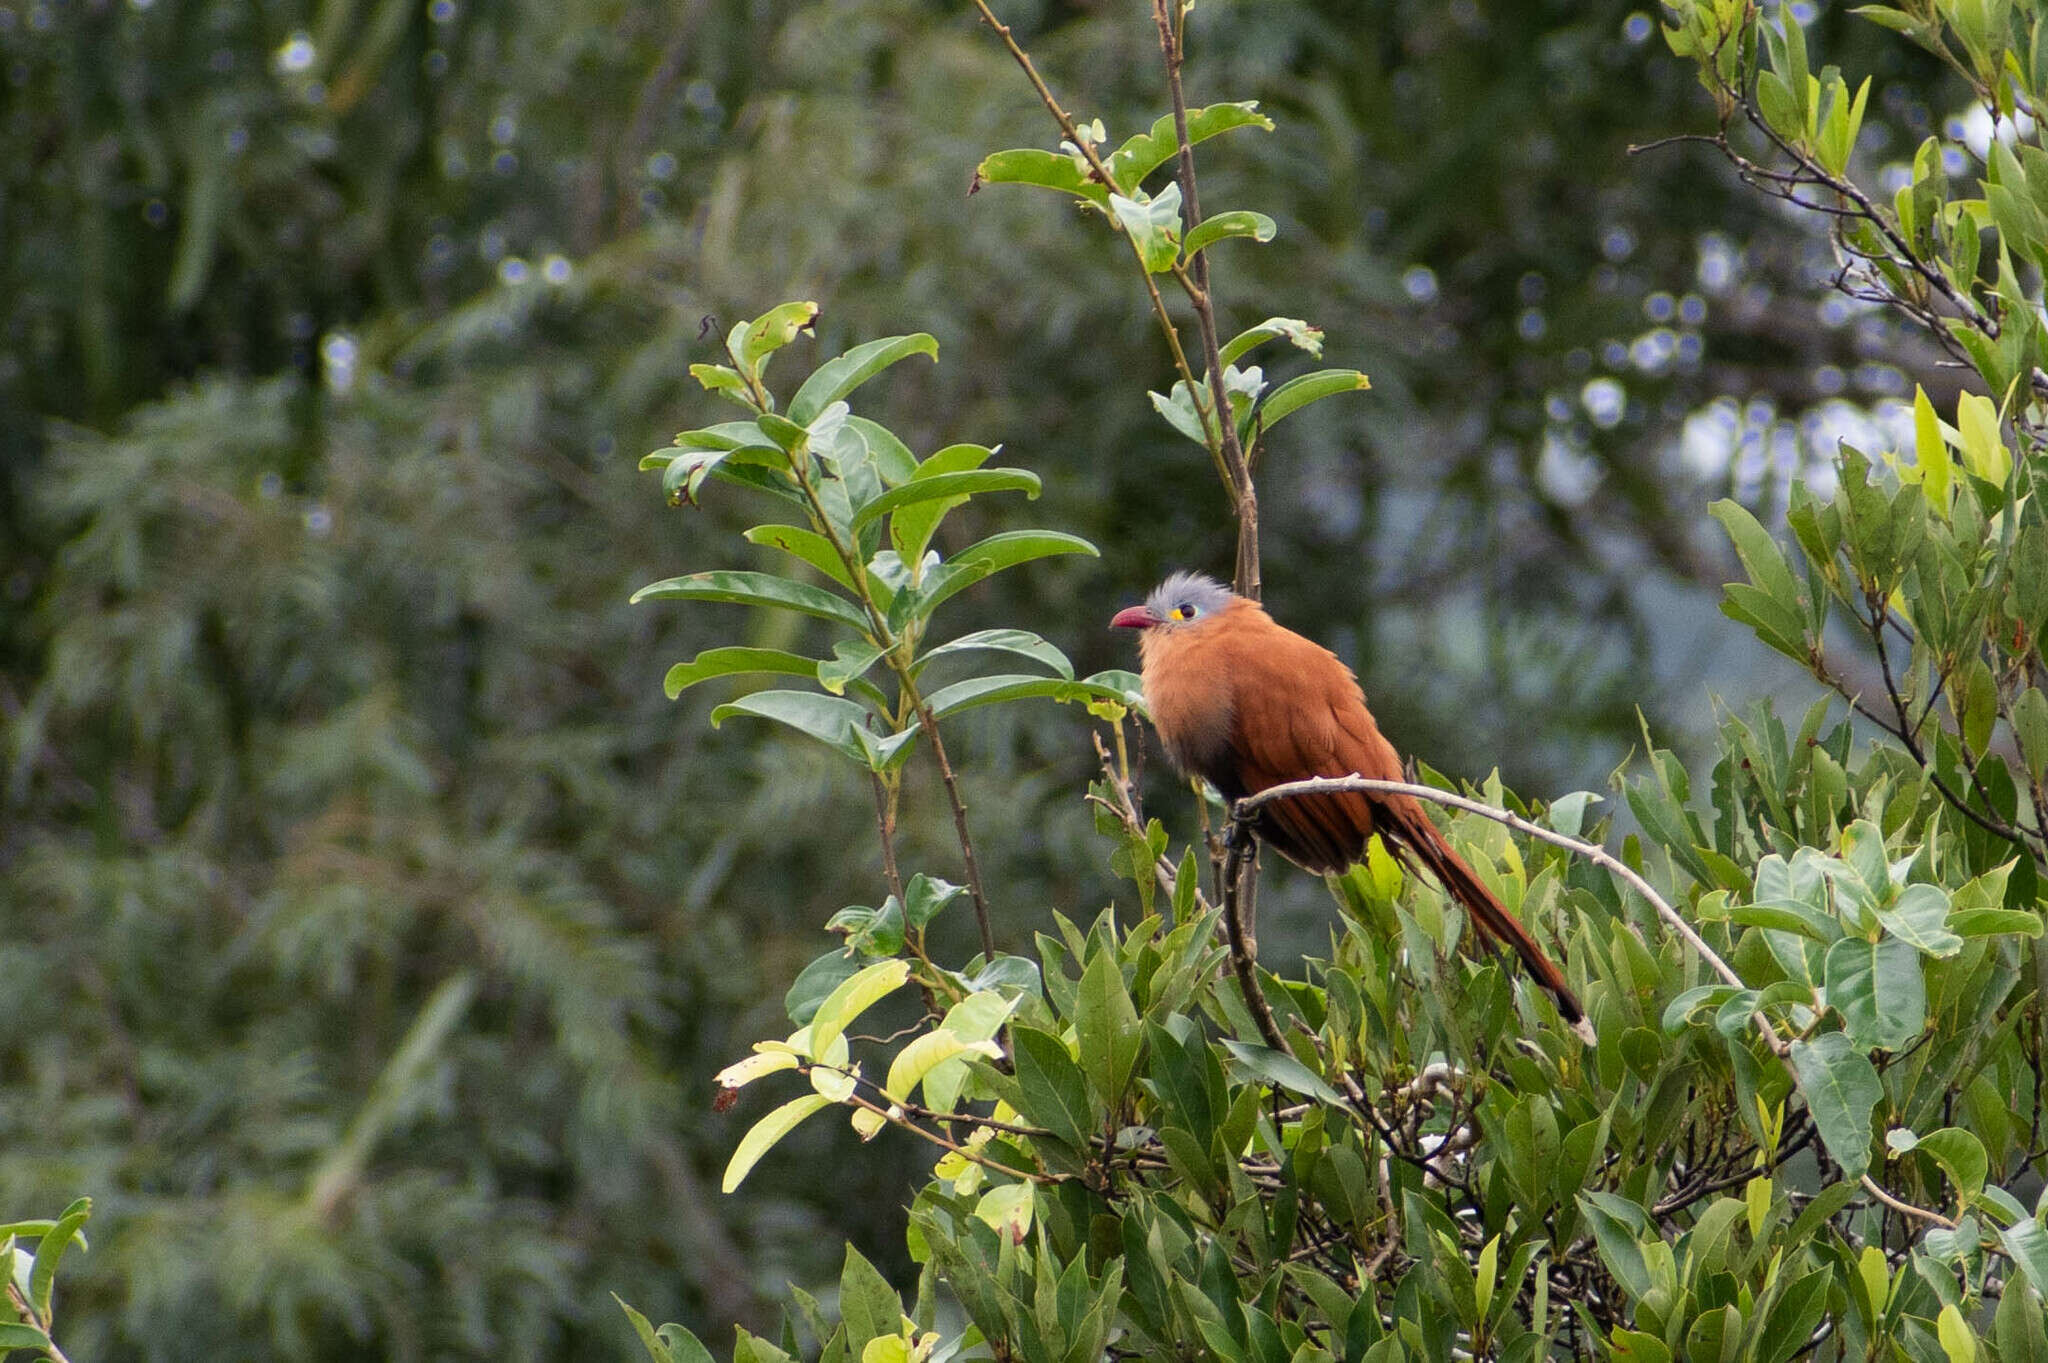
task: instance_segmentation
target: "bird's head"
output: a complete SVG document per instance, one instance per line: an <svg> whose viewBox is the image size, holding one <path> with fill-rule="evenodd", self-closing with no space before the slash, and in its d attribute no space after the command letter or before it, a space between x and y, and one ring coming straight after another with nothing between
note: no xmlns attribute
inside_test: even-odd
<svg viewBox="0 0 2048 1363"><path fill-rule="evenodd" d="M1198 625L1221 613L1237 598L1230 589L1202 574L1182 571L1171 575L1151 593L1142 605L1129 607L1117 613L1110 622L1111 627L1142 630L1161 629L1175 631Z"/></svg>

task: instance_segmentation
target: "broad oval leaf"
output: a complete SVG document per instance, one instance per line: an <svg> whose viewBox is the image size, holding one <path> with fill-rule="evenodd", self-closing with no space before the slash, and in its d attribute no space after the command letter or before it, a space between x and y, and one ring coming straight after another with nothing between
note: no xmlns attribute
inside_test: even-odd
<svg viewBox="0 0 2048 1363"><path fill-rule="evenodd" d="M1867 1055L1855 1046L1846 1033L1834 1032L1813 1039L1792 1041L1790 1058L1797 1081L1826 1149L1851 1180L1860 1177L1869 1167L1872 1111L1883 1096L1883 1085Z"/></svg>
<svg viewBox="0 0 2048 1363"><path fill-rule="evenodd" d="M1947 926L1950 904L1947 893L1932 884L1916 883L1905 887L1891 906L1874 909L1878 920L1888 932L1930 956L1942 958L1957 954L1964 940Z"/></svg>
<svg viewBox="0 0 2048 1363"><path fill-rule="evenodd" d="M683 690L707 680L728 676L755 674L799 675L815 677L819 665L811 659L781 650L745 647L720 647L701 652L689 662L673 664L664 677L664 692L670 700L676 699Z"/></svg>
<svg viewBox="0 0 2048 1363"><path fill-rule="evenodd" d="M819 1007L811 1023L811 1037L814 1054L822 1054L842 1035L846 1026L876 1001L897 989L909 978L909 963L900 958L875 963L860 970L839 984Z"/></svg>
<svg viewBox="0 0 2048 1363"><path fill-rule="evenodd" d="M633 594L630 601L681 599L753 605L792 610L841 623L865 633L868 621L856 605L825 589L762 572L715 570L660 581L643 587Z"/></svg>
<svg viewBox="0 0 2048 1363"><path fill-rule="evenodd" d="M792 342L797 335L811 328L820 312L819 304L809 301L793 301L781 304L751 321L737 326L728 341L728 352L742 370L758 374L762 364L769 355Z"/></svg>
<svg viewBox="0 0 2048 1363"><path fill-rule="evenodd" d="M938 1029L969 1043L990 1041L1022 1000L1022 994L1009 999L992 989L982 989L950 1007ZM924 1076L924 1105L938 1111L952 1111L968 1075L965 1055L957 1055L936 1065Z"/></svg>
<svg viewBox="0 0 2048 1363"><path fill-rule="evenodd" d="M734 1191L769 1150L806 1118L830 1104L830 1100L813 1092L783 1104L759 1120L740 1141L727 1165L721 1184L721 1191L728 1194Z"/></svg>
<svg viewBox="0 0 2048 1363"><path fill-rule="evenodd" d="M1861 1046L1896 1050L1918 1037L1926 1026L1926 988L1918 951L1909 943L1888 936L1875 943L1859 937L1849 937L1835 943L1826 952L1824 969L1828 1003L1843 1015L1849 1035Z"/></svg>
<svg viewBox="0 0 2048 1363"><path fill-rule="evenodd" d="M1211 215L1187 234L1182 250L1184 258L1191 258L1218 240L1237 237L1250 238L1262 243L1273 239L1277 229L1273 219L1264 214L1246 210L1232 210Z"/></svg>
<svg viewBox="0 0 2048 1363"><path fill-rule="evenodd" d="M819 366L799 388L786 407L789 418L801 426L809 426L830 404L843 398L883 370L911 356L921 354L937 359L938 345L934 337L922 332L868 341Z"/></svg>

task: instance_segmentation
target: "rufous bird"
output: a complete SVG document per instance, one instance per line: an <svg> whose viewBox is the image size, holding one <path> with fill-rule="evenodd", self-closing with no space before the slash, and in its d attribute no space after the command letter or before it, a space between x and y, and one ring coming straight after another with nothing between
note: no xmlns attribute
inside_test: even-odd
<svg viewBox="0 0 2048 1363"><path fill-rule="evenodd" d="M1155 729L1176 769L1207 781L1229 802L1299 779L1352 776L1404 781L1401 759L1375 723L1353 671L1329 650L1275 622L1260 605L1197 573L1173 574L1141 604L1118 612L1111 626L1139 630L1144 695ZM1552 996L1561 1015L1589 1045L1594 1035L1560 968L1440 834L1415 798L1403 795L1339 791L1280 798L1259 809L1254 827L1261 840L1310 872L1333 875L1362 859L1375 832L1401 860L1419 861L1467 911L1485 935L1515 950L1532 978Z"/></svg>

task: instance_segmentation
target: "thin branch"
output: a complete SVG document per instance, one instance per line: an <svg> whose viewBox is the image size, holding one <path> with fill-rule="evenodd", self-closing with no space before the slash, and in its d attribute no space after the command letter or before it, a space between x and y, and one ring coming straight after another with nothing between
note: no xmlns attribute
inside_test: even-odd
<svg viewBox="0 0 2048 1363"><path fill-rule="evenodd" d="M1469 798L1419 784L1355 777L1321 778L1278 784L1235 802L1232 819L1246 824L1259 808L1275 799L1301 795L1349 792L1403 795L1476 814L1565 849L1606 869L1637 891L1723 981L1741 990L1748 986L1644 878L1599 845L1556 832L1507 811ZM1943 1214L1899 1201L1866 1173L1859 1182L1876 1199L1899 1212L1953 1229L1957 1223ZM1790 1062L1790 1045L1760 1010L1750 1016L1768 1046L1798 1084L1798 1077Z"/></svg>
<svg viewBox="0 0 2048 1363"><path fill-rule="evenodd" d="M875 800L884 871L888 888L900 903L904 903L904 889L895 853L894 840L896 821L893 793L880 773L870 772L872 787Z"/></svg>
<svg viewBox="0 0 2048 1363"><path fill-rule="evenodd" d="M1256 948L1250 945L1246 925L1248 905L1256 885L1256 862L1250 854L1257 844L1247 828L1233 823L1229 836L1223 878L1223 919L1228 940L1231 964L1246 1004L1265 1043L1280 1054L1291 1055L1257 978Z"/></svg>

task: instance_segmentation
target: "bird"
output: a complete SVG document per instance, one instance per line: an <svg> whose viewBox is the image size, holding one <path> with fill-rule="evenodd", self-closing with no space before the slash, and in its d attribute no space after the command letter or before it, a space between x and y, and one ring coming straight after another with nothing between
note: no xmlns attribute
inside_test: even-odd
<svg viewBox="0 0 2048 1363"><path fill-rule="evenodd" d="M1143 694L1154 727L1173 766L1185 775L1202 778L1231 802L1290 781L1350 776L1403 781L1401 758L1375 722L1353 671L1328 649L1274 621L1261 605L1196 572L1175 572L1138 605L1119 610L1109 625L1139 632ZM1272 800L1258 811L1253 827L1261 840L1309 872L1334 875L1363 858L1375 832L1402 862L1420 862L1467 911L1485 935L1512 949L1579 1038L1592 1045L1595 1035L1562 971L1437 830L1415 798L1396 794L1334 791Z"/></svg>

